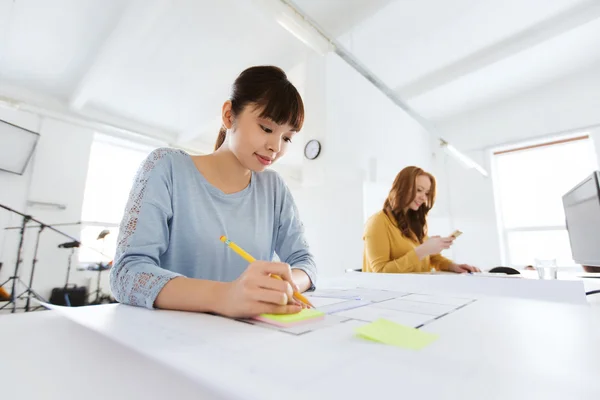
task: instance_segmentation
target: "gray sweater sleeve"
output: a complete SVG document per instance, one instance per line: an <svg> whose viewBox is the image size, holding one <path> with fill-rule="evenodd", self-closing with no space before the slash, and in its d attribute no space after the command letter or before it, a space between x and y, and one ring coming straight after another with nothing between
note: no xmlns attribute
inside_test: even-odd
<svg viewBox="0 0 600 400"><path fill-rule="evenodd" d="M169 154L169 150L159 149L152 152L142 164L136 175L120 226L116 253L110 275L110 286L115 299L121 303L149 308L154 308L154 302L159 292L170 279L181 275L160 267L160 255L165 252L169 245L169 230L168 223L172 213L168 165L169 161L164 157Z"/></svg>
<svg viewBox="0 0 600 400"><path fill-rule="evenodd" d="M310 291L315 290L317 281L317 269L314 258L310 251L309 246L305 237L304 226L301 220L295 203L291 193L281 178L278 178L279 183L280 201L279 208L280 212L279 219L275 250L280 259L284 262L288 264L294 269L300 269L307 273L310 279L311 283Z"/></svg>

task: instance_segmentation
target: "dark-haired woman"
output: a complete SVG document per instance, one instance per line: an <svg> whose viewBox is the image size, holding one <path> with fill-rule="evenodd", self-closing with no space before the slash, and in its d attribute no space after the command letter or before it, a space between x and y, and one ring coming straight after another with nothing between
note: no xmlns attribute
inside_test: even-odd
<svg viewBox="0 0 600 400"><path fill-rule="evenodd" d="M450 247L453 243L454 237L427 237L427 214L433 206L435 199L436 183L434 177L420 168L412 166L403 169L396 177L382 210L375 214L367 221L364 234L364 247L363 272L403 273L429 272L433 269L458 273L473 272L481 272L478 268L464 264L458 264L440 255L441 251Z"/></svg>
<svg viewBox="0 0 600 400"><path fill-rule="evenodd" d="M233 317L249 317L264 313L296 313L302 308L293 298L293 290L306 291L315 287L316 267L304 236L304 230L290 192L280 176L267 168L283 156L303 125L304 109L300 95L281 69L270 66L250 67L241 73L233 84L230 98L222 106L222 125L214 152L208 155L192 156L183 151L163 148L153 151L141 166L136 176L121 225L113 268L110 275L111 290L119 302L143 307L215 313ZM260 261L249 264L218 240L223 234ZM273 279L270 274L280 275L284 280ZM272 262L275 253L282 262Z"/></svg>

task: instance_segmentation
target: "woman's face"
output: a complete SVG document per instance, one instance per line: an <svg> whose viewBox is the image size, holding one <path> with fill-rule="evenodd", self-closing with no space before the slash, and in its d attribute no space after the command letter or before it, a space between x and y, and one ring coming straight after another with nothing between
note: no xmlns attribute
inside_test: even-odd
<svg viewBox="0 0 600 400"><path fill-rule="evenodd" d="M223 108L223 122L229 131L229 147L240 162L245 168L260 173L284 155L295 134L292 126L288 124L280 125L271 120L260 117L261 109L256 109L250 105L245 107L239 115L233 116L231 112L231 102L226 102Z"/></svg>
<svg viewBox="0 0 600 400"><path fill-rule="evenodd" d="M423 175L419 175L415 180L416 190L416 195L413 201L410 203L409 208L415 211L417 211L423 204L427 202L428 197L431 186L431 182L428 176Z"/></svg>

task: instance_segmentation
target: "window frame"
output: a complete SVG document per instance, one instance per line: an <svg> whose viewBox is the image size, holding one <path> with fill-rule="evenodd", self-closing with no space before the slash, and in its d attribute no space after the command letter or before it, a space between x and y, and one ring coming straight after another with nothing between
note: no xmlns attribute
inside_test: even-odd
<svg viewBox="0 0 600 400"><path fill-rule="evenodd" d="M101 132L95 132L92 142L92 146L96 143L100 143L134 151L145 152L149 153L154 150L161 147L167 147L168 143L146 138L143 139L131 137L116 136ZM122 221L105 221L89 220L83 219L84 215L86 195L85 194L86 189L84 189L84 195L82 201L80 231L80 235L83 241L84 229L94 226L100 231L104 229L116 230L117 235ZM95 264L99 262L111 261L115 254L104 254L100 252L101 246L81 242L83 246L98 254L97 260L82 259L81 251L78 252L77 257L78 262L82 264ZM91 146L88 160L88 164L92 161L92 148ZM89 176L89 170L86 176L86 188L87 188Z"/></svg>
<svg viewBox="0 0 600 400"><path fill-rule="evenodd" d="M593 138L589 130L585 130L561 135L547 136L540 138L523 141L504 144L489 149L490 166L494 200L495 204L496 218L499 236L499 243L502 265L514 267L525 267L522 265L517 265L512 262L510 251L508 247L508 237L511 232L519 232L566 231L566 223L559 225L539 225L525 226L513 228L507 228L504 219L499 180L499 174L497 160L499 155L525 151L543 147L555 146L572 142L587 140L595 153ZM596 164L600 161L596 158Z"/></svg>

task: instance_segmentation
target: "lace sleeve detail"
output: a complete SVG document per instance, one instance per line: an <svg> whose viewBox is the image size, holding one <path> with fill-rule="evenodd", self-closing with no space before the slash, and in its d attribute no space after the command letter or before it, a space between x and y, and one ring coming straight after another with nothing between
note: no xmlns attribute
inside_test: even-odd
<svg viewBox="0 0 600 400"><path fill-rule="evenodd" d="M114 277L111 276L111 284L115 297L120 303L149 308L154 308L154 302L160 291L169 280L182 275L166 270L162 270L160 274L149 272L136 272L131 270L127 267L123 267L119 271L112 269L116 272Z"/></svg>
<svg viewBox="0 0 600 400"><path fill-rule="evenodd" d="M167 216L164 209L170 208L170 193L166 183L160 187L149 187L149 182L158 163L165 155L180 152L180 150L165 148L154 150L141 165L135 177L120 227L114 264L110 274L110 283L113 294L119 302L132 305L153 308L156 297L164 285L171 279L181 275L161 268L159 258L161 253L165 251L168 246L168 237ZM139 219L143 208L143 219ZM157 178L154 182L163 182Z"/></svg>
<svg viewBox="0 0 600 400"><path fill-rule="evenodd" d="M150 173L154 168L157 162L161 160L166 154L180 150L164 149L157 149L150 154L142 164L137 172L125 211L120 227L119 235L115 258L117 259L129 246L129 240L135 231L137 226L138 219L146 190Z"/></svg>

